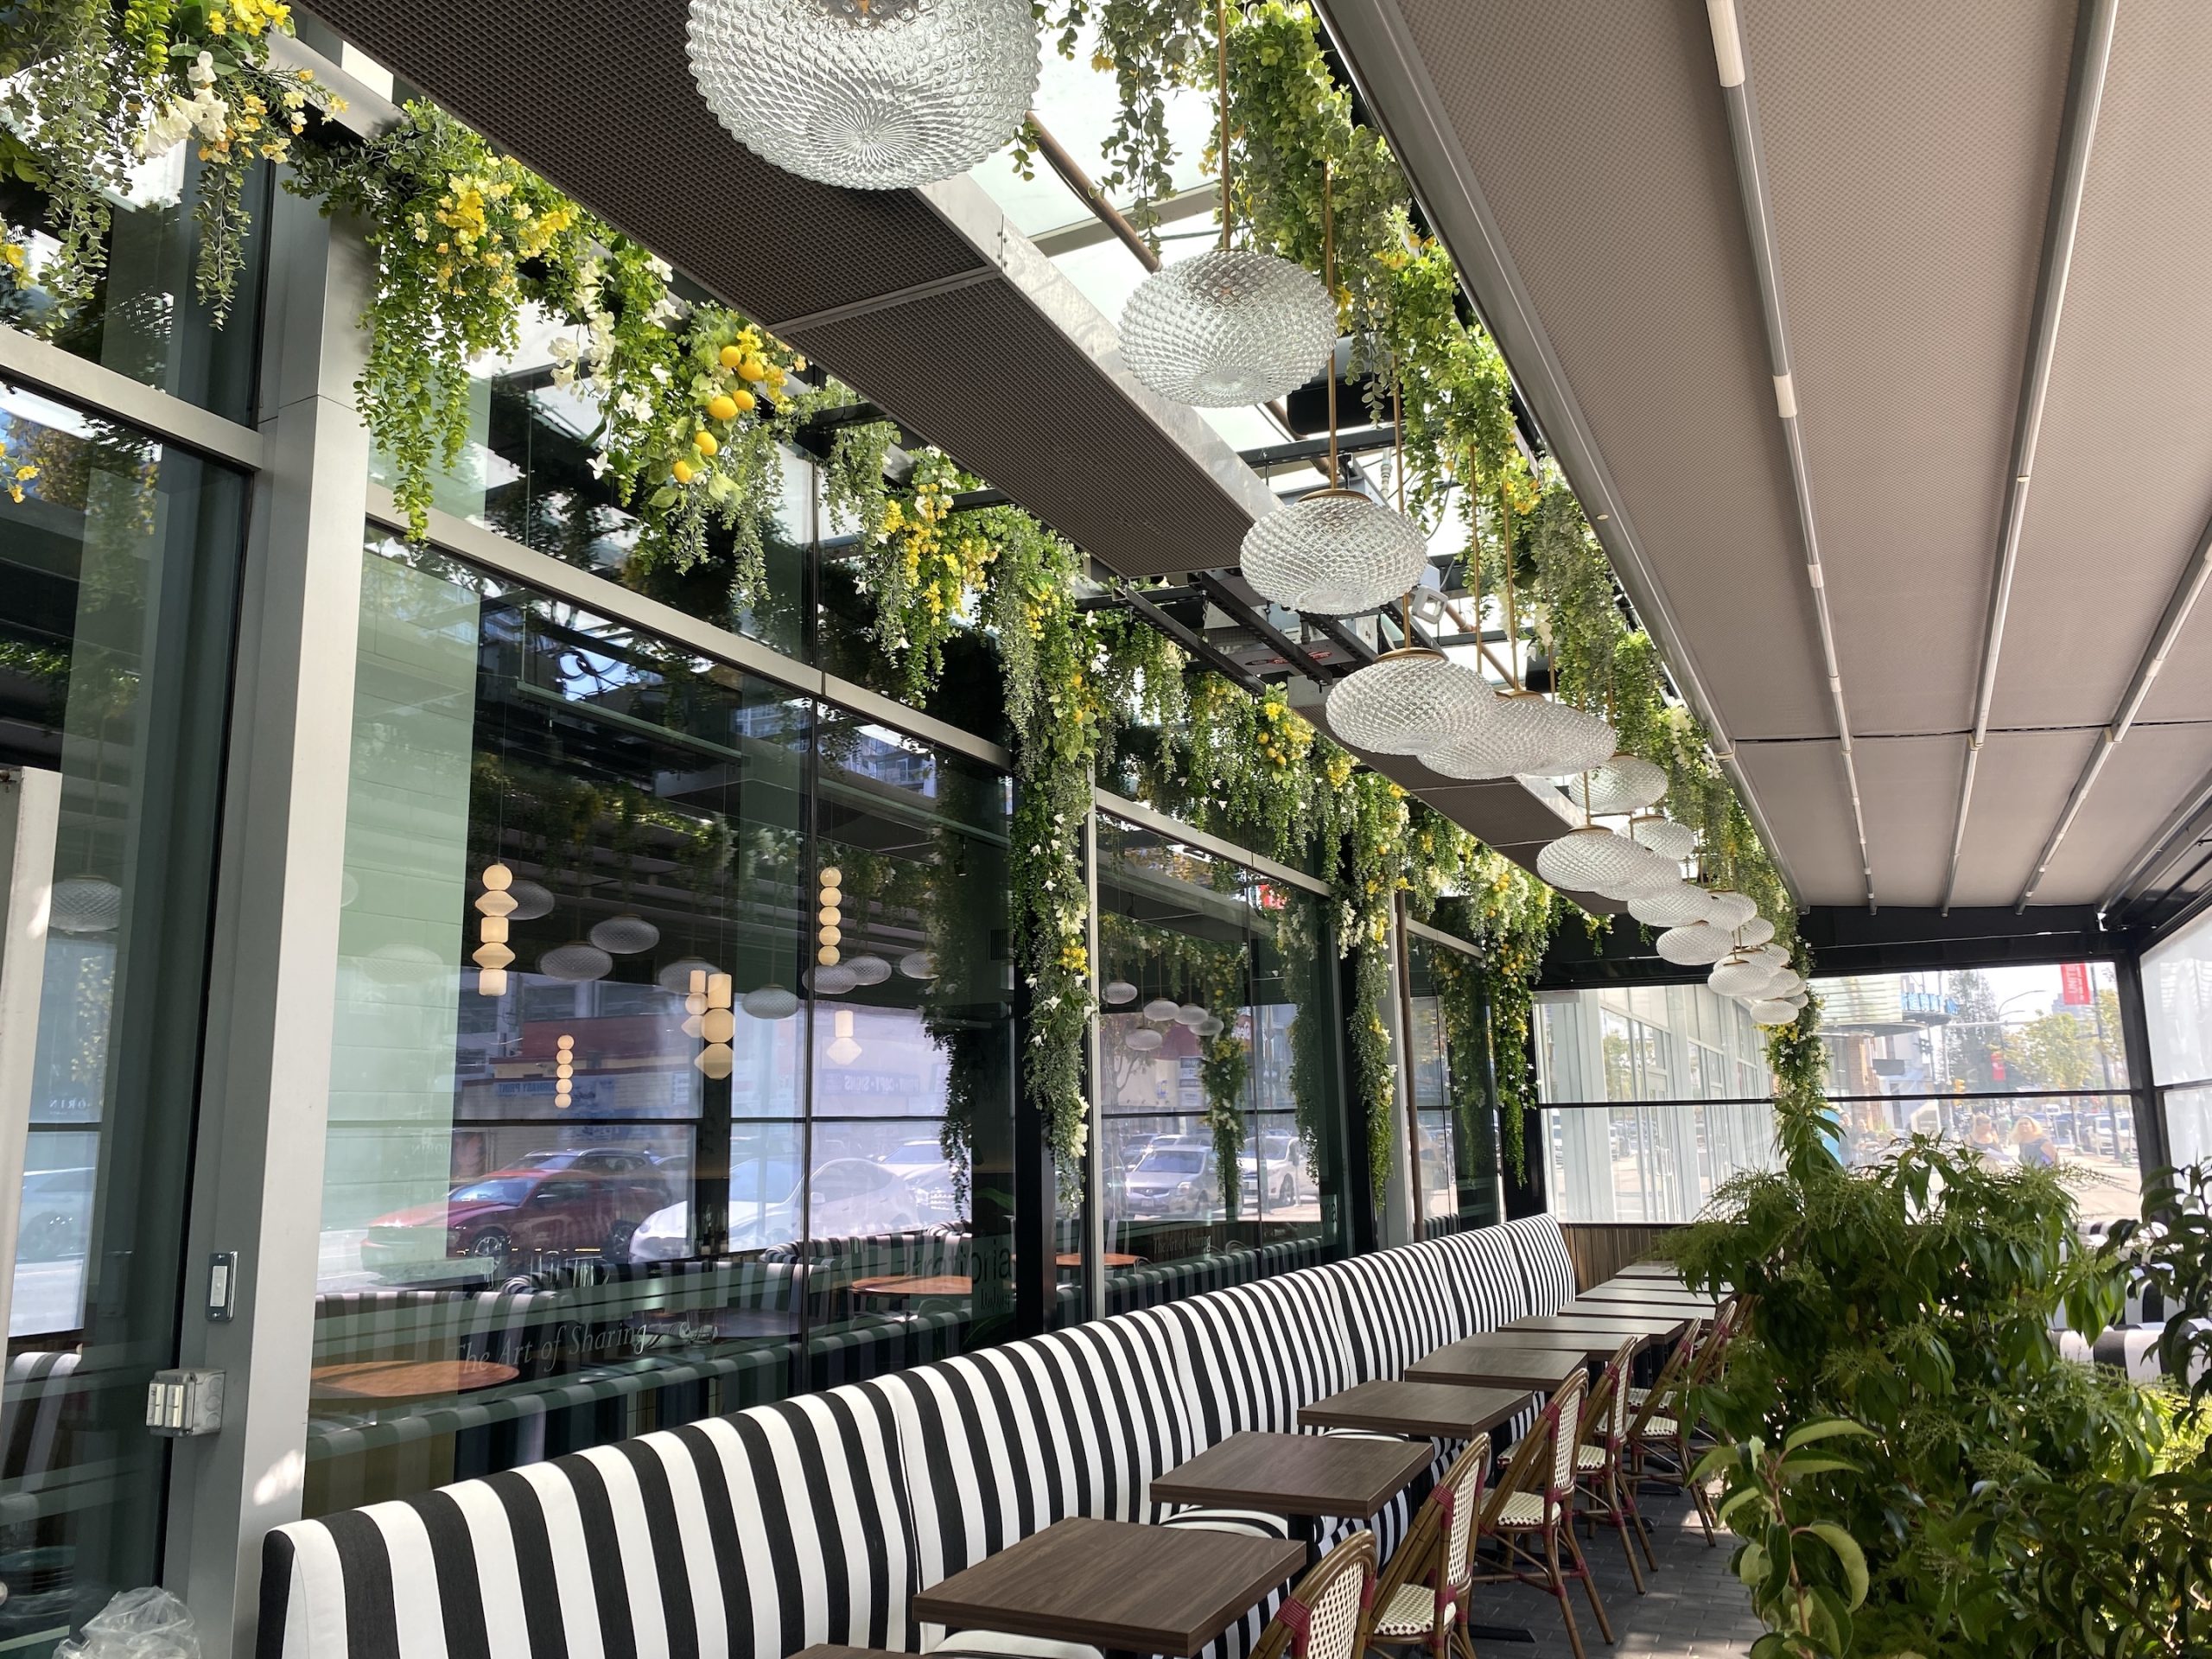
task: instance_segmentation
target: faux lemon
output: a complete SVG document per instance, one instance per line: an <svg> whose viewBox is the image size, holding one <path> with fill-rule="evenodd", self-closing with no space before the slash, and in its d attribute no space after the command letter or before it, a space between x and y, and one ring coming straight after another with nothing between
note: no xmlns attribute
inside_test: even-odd
<svg viewBox="0 0 2212 1659"><path fill-rule="evenodd" d="M719 360L722 367L733 370L737 369L745 358L745 353L734 345L728 345L720 349Z"/></svg>
<svg viewBox="0 0 2212 1659"><path fill-rule="evenodd" d="M687 461L680 459L672 463L671 473L677 484L688 484L694 475L693 469Z"/></svg>
<svg viewBox="0 0 2212 1659"><path fill-rule="evenodd" d="M735 420L740 413L740 404L732 397L727 394L715 396L708 404L708 412L716 420L726 422Z"/></svg>
<svg viewBox="0 0 2212 1659"><path fill-rule="evenodd" d="M766 377L766 366L758 356L746 356L736 366L738 373L747 381L759 381Z"/></svg>
<svg viewBox="0 0 2212 1659"><path fill-rule="evenodd" d="M717 453L719 446L717 441L712 434L702 429L695 434L694 446L702 456L711 457Z"/></svg>

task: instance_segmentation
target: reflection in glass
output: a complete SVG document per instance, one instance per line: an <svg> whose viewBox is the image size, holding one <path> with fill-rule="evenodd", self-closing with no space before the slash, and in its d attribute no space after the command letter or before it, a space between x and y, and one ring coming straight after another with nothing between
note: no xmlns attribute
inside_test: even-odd
<svg viewBox="0 0 2212 1659"><path fill-rule="evenodd" d="M174 1361L234 592L246 491L244 480L117 426L0 385L0 445L22 500L0 492L0 910L12 969L35 985L35 1014L0 1024L0 1122L29 1126L5 1151L22 1175L13 1268L6 1276L5 1463L0 1463L0 1646L37 1653L124 1587L151 1582L158 1565L167 1454L142 1423L151 1372Z"/></svg>
<svg viewBox="0 0 2212 1659"><path fill-rule="evenodd" d="M1005 947L1007 779L674 645L429 552L372 541L366 554L309 1441L310 1511L395 1495L783 1395L963 1346L1006 1315L1010 1297L1011 995ZM413 1362L396 1397L389 1361Z"/></svg>
<svg viewBox="0 0 2212 1659"><path fill-rule="evenodd" d="M1429 1234L1493 1224L1502 1214L1496 1108L1485 1068L1490 1029L1478 957L1408 930L1404 936L1408 956L1408 1067L1417 1131L1414 1164L1418 1213Z"/></svg>

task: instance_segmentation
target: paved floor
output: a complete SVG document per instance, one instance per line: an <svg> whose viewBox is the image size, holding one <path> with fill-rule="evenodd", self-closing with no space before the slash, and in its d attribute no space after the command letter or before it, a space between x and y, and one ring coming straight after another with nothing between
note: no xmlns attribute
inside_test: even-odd
<svg viewBox="0 0 2212 1659"><path fill-rule="evenodd" d="M1764 1628L1752 1613L1744 1588L1727 1568L1735 1541L1725 1530L1708 1550L1691 1506L1682 1499L1653 1494L1644 1501L1660 1570L1645 1570L1648 1594L1637 1596L1615 1535L1607 1529L1583 1541L1618 1642L1605 1645L1580 1585L1569 1587L1587 1659L1741 1659ZM1478 1659L1573 1659L1555 1603L1541 1591L1498 1584L1478 1590L1472 1615L1478 1622L1526 1627L1536 1640L1532 1643L1477 1637Z"/></svg>

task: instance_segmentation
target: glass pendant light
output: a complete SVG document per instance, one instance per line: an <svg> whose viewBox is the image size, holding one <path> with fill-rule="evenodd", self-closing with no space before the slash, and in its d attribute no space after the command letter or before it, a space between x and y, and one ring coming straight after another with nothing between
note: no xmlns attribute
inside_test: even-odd
<svg viewBox="0 0 2212 1659"><path fill-rule="evenodd" d="M1755 915L1738 930L1738 938L1740 944L1753 948L1764 946L1774 938L1775 930L1773 923L1763 916Z"/></svg>
<svg viewBox="0 0 2212 1659"><path fill-rule="evenodd" d="M1632 818L1627 829L1630 838L1665 858L1678 863L1694 856L1697 836L1688 826L1656 815L1640 815Z"/></svg>
<svg viewBox="0 0 2212 1659"><path fill-rule="evenodd" d="M909 189L964 174L1014 139L1034 100L1040 74L1038 46L1030 0L691 0L687 48L692 72L704 99L727 130L749 149L786 172L822 183L861 189Z"/></svg>
<svg viewBox="0 0 2212 1659"><path fill-rule="evenodd" d="M632 955L648 950L659 941L659 928L633 913L626 912L604 919L594 925L588 936L592 944L613 955Z"/></svg>
<svg viewBox="0 0 2212 1659"><path fill-rule="evenodd" d="M1108 982L1103 988L1102 995L1106 1003L1112 1006L1120 1006L1134 1001L1139 993L1137 986L1128 982L1117 979Z"/></svg>
<svg viewBox="0 0 2212 1659"><path fill-rule="evenodd" d="M1645 854L1625 838L1603 827L1585 825L1541 847L1535 860L1537 874L1551 886L1568 890L1612 894L1610 889L1640 875Z"/></svg>
<svg viewBox="0 0 2212 1659"><path fill-rule="evenodd" d="M556 899L551 891L538 882L527 880L515 880L506 890L516 905L507 916L511 923L537 919L550 913L555 906Z"/></svg>
<svg viewBox="0 0 2212 1659"><path fill-rule="evenodd" d="M1665 795L1669 782L1665 771L1653 762L1633 755L1616 752L1596 767L1569 779L1566 791L1573 803L1592 815L1605 816L1634 813L1656 803Z"/></svg>
<svg viewBox="0 0 2212 1659"><path fill-rule="evenodd" d="M694 971L710 976L720 971L713 963L696 955L687 955L664 966L655 976L656 983L663 989L673 995L683 995L688 992Z"/></svg>
<svg viewBox="0 0 2212 1659"><path fill-rule="evenodd" d="M1221 243L1218 249L1155 270L1127 301L1119 325L1123 363L1144 385L1173 402L1209 408L1247 407L1283 396L1306 382L1317 359L1333 356L1338 315L1330 289L1301 267L1278 256L1233 247L1228 91L1226 0L1217 0L1217 98L1220 115Z"/></svg>
<svg viewBox="0 0 2212 1659"><path fill-rule="evenodd" d="M858 982L852 969L841 963L817 965L807 972L807 982L810 989L818 995L828 996L842 995L853 989Z"/></svg>
<svg viewBox="0 0 2212 1659"><path fill-rule="evenodd" d="M881 983L889 979L893 970L890 963L882 957L864 953L844 958L843 964L853 973L855 985L868 987Z"/></svg>
<svg viewBox="0 0 2212 1659"><path fill-rule="evenodd" d="M1618 739L1612 727L1596 716L1552 701L1522 688L1519 674L1517 614L1509 547L1503 584L1506 621L1506 660L1503 667L1510 690L1497 701L1483 730L1441 752L1428 762L1432 769L1453 779L1480 780L1522 776L1554 776L1599 766L1614 753Z"/></svg>
<svg viewBox="0 0 2212 1659"><path fill-rule="evenodd" d="M1630 912L1636 920L1646 925L1670 928L1703 920L1707 907L1702 892L1678 880L1671 886L1652 893L1637 895L1630 901Z"/></svg>
<svg viewBox="0 0 2212 1659"><path fill-rule="evenodd" d="M902 957L898 965L899 972L905 976L920 982L932 981L938 976L939 969L935 953L926 950L916 950Z"/></svg>
<svg viewBox="0 0 2212 1659"><path fill-rule="evenodd" d="M1428 558L1426 538L1410 518L1336 482L1342 477L1337 435L1337 383L1332 325L1326 367L1329 485L1255 520L1242 543L1241 569L1247 581L1262 595L1294 611L1336 616L1371 612L1416 586ZM1334 289L1333 238L1329 168L1324 164L1323 186L1325 285Z"/></svg>
<svg viewBox="0 0 2212 1659"><path fill-rule="evenodd" d="M799 1000L795 993L771 982L747 993L740 1001L740 1007L749 1015L758 1020L772 1021L784 1020L795 1014L799 1006Z"/></svg>
<svg viewBox="0 0 2212 1659"><path fill-rule="evenodd" d="M1202 1024L1210 1017L1210 1011L1204 1007L1196 1003L1185 1003L1177 1007L1173 1017L1178 1022L1186 1027L1194 1028Z"/></svg>
<svg viewBox="0 0 2212 1659"><path fill-rule="evenodd" d="M1732 952L1714 967L1708 979L1709 987L1717 994L1732 997L1762 989L1771 976L1768 968L1747 955Z"/></svg>
<svg viewBox="0 0 2212 1659"><path fill-rule="evenodd" d="M1763 1027L1775 1027L1789 1024L1796 1018L1797 1009L1792 1003L1783 1000L1764 999L1750 1002L1748 1012L1754 1023Z"/></svg>
<svg viewBox="0 0 2212 1659"><path fill-rule="evenodd" d="M1655 942L1658 954L1667 961L1682 966L1697 966L1716 963L1731 952L1732 945L1726 931L1707 922L1694 922L1675 926L1660 934Z"/></svg>
<svg viewBox="0 0 2212 1659"><path fill-rule="evenodd" d="M67 878L51 884L48 917L52 928L63 932L79 935L111 931L119 925L122 893L118 885L103 877L91 874Z"/></svg>
<svg viewBox="0 0 2212 1659"><path fill-rule="evenodd" d="M1138 1052L1149 1052L1158 1050L1162 1045L1164 1039L1161 1032L1153 1027L1141 1026L1124 1033L1122 1041L1125 1049Z"/></svg>
<svg viewBox="0 0 2212 1659"><path fill-rule="evenodd" d="M1715 925L1732 932L1748 922L1757 912L1757 904L1745 894L1729 889L1715 889L1707 893L1711 908L1709 918Z"/></svg>
<svg viewBox="0 0 2212 1659"><path fill-rule="evenodd" d="M1162 996L1152 999L1146 1003L1141 1010L1144 1019L1158 1023L1163 1023L1175 1019L1179 1006L1172 999Z"/></svg>

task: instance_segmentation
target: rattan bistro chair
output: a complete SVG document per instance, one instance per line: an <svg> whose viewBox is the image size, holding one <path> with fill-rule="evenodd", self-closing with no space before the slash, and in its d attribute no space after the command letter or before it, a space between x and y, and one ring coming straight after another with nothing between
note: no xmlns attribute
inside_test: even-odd
<svg viewBox="0 0 2212 1659"><path fill-rule="evenodd" d="M1454 1645L1464 1659L1475 1659L1468 1623L1478 1528L1484 1490L1491 1459L1491 1438L1484 1433L1473 1439L1429 1495L1379 1579L1370 1628L1370 1645L1422 1648L1438 1659L1448 1659Z"/></svg>
<svg viewBox="0 0 2212 1659"><path fill-rule="evenodd" d="M1715 1546L1715 1516L1709 1494L1692 1477L1695 1461L1691 1439L1692 1377L1697 1371L1697 1359L1712 1347L1696 1351L1697 1327L1694 1323L1669 1355L1655 1382L1636 1406L1627 1429L1627 1485L1636 1489L1650 1481L1683 1490L1695 1507L1709 1547Z"/></svg>
<svg viewBox="0 0 2212 1659"><path fill-rule="evenodd" d="M1535 1427L1516 1446L1503 1472L1482 1507L1479 1536L1497 1541L1501 1552L1494 1571L1476 1573L1474 1583L1518 1581L1548 1592L1557 1600L1575 1659L1586 1658L1567 1592L1569 1577L1581 1580L1605 1642L1616 1640L1573 1525L1576 1456L1586 1380L1580 1372L1566 1380L1544 1408Z"/></svg>
<svg viewBox="0 0 2212 1659"><path fill-rule="evenodd" d="M1638 1594L1647 1590L1630 1535L1632 1529L1647 1562L1656 1571L1647 1530L1637 1506L1633 1483L1627 1475L1627 1452L1631 1413L1627 1388L1628 1370L1643 1339L1634 1337L1623 1341L1589 1395L1585 1414L1586 1435L1575 1455L1583 1520L1609 1522L1618 1532Z"/></svg>
<svg viewBox="0 0 2212 1659"><path fill-rule="evenodd" d="M1350 1535L1305 1575L1287 1597L1250 1652L1250 1659L1358 1659L1364 1649L1368 1618L1374 1599L1376 1568L1376 1547L1373 1533L1363 1529Z"/></svg>

